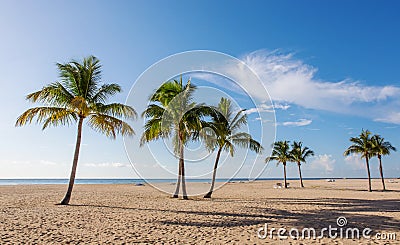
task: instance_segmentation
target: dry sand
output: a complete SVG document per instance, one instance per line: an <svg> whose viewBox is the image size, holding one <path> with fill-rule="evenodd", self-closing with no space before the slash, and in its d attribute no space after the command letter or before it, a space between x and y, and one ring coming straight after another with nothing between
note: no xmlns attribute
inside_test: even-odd
<svg viewBox="0 0 400 245"><path fill-rule="evenodd" d="M75 185L71 205L67 206L53 205L62 198L66 189L65 185L0 186L0 243L25 244L41 244L54 243L67 244L88 243L97 244L148 243L167 244L171 243L188 244L264 244L268 243L287 244L400 244L400 179L395 183L387 183L387 188L392 191L382 192L379 180L373 180L373 193L366 192L367 180L338 180L333 183L306 180L304 189L297 188L299 181L291 181L291 189L274 189L273 185L278 181L260 181L249 183L230 183L215 192L212 200L205 200L200 197L193 197L189 200L172 199L167 195L149 186L119 185ZM371 239L331 239L326 236L321 239L294 239L280 240L275 232L273 238L259 239L256 231L267 223L269 228L305 228L314 228L318 231L330 225L337 228L336 219L341 216L346 217L348 224L343 227L364 229L368 227L373 230ZM396 240L377 240L374 235L377 231L383 234L396 232Z"/></svg>

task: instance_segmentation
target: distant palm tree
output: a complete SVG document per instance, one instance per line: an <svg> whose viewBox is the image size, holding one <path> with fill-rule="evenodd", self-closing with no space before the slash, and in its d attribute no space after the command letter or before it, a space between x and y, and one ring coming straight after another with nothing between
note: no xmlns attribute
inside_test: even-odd
<svg viewBox="0 0 400 245"><path fill-rule="evenodd" d="M286 163L292 161L293 161L290 151L289 141L278 141L273 144L273 150L271 156L266 158L264 162L277 161L277 165L279 165L279 163L282 163L284 170L284 187L287 188L286 171Z"/></svg>
<svg viewBox="0 0 400 245"><path fill-rule="evenodd" d="M390 155L391 150L392 151L396 151L396 147L392 146L390 142L384 140L384 138L379 135L375 135L371 137L372 143L372 154L376 155L379 160L379 169L381 177L383 188L383 190L386 190L385 185L383 173L383 169L381 157L384 155Z"/></svg>
<svg viewBox="0 0 400 245"><path fill-rule="evenodd" d="M179 158L178 177L174 198L178 197L180 185L182 181L182 193L184 199L188 199L187 195L185 179L184 150L184 146L191 140L197 140L201 129L205 123L201 118L210 114L212 108L192 102L192 95L196 88L189 80L186 85L183 85L182 76L180 81L175 80L167 82L160 86L150 98L151 103L141 115L148 119L143 129L145 129L140 142L142 146L146 143L157 139L173 137L174 149Z"/></svg>
<svg viewBox="0 0 400 245"><path fill-rule="evenodd" d="M304 187L302 178L301 169L301 163L305 163L307 157L315 155L314 154L314 152L307 147L303 147L302 144L302 142L298 142L294 141L292 145L292 149L290 152L291 156L293 161L297 163L298 167L299 174L300 178L301 187Z"/></svg>
<svg viewBox="0 0 400 245"><path fill-rule="evenodd" d="M233 107L230 100L226 98L221 98L217 108L220 113L213 117L211 122L208 125L211 130L206 131L206 135L205 139L207 147L210 151L218 150L214 165L212 181L209 192L203 198L211 198L214 188L218 164L222 150L229 151L231 156L233 156L235 151L235 145L240 147L247 148L257 153L261 152L262 148L261 144L252 138L250 134L243 132L237 132L242 126L247 124L247 115L242 113L246 110L240 110L234 115Z"/></svg>
<svg viewBox="0 0 400 245"><path fill-rule="evenodd" d="M66 194L60 204L65 205L69 203L75 179L81 141L82 127L84 119L88 118L88 126L97 131L102 133L111 138L115 139L117 134L128 135L130 136L134 134L134 130L125 122L119 118L123 118L128 119L136 117L136 112L132 107L118 103L105 104L106 100L111 96L121 91L121 87L116 84L100 84L101 80L101 66L98 59L93 56L89 56L81 63L74 61L64 64L57 64L60 74L60 81L49 84L38 91L27 95L26 99L32 102L40 102L46 105L29 109L19 116L16 122L16 126L22 126L31 122L36 117L36 122L43 124L43 130L49 126L69 125L73 122L78 121L78 130L74 156L68 189Z"/></svg>
<svg viewBox="0 0 400 245"><path fill-rule="evenodd" d="M345 152L344 151L344 156L348 156L351 154L361 154L361 158L365 158L368 177L368 181L369 185L368 187L368 191L372 192L371 185L371 178L370 173L369 160L373 154L372 149L371 132L368 130L364 131L363 129L359 137L351 137L350 140L353 144L347 148Z"/></svg>

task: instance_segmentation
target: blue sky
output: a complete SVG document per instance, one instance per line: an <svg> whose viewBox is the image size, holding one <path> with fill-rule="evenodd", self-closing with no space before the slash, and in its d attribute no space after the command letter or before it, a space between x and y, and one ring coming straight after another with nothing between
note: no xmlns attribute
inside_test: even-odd
<svg viewBox="0 0 400 245"><path fill-rule="evenodd" d="M363 162L356 157L343 158L342 153L349 144L349 137L358 135L363 127L381 135L400 148L400 74L398 70L398 58L400 54L399 10L400 2L388 1L239 1L203 1L199 2L173 1L17 1L2 1L0 11L0 65L2 69L0 74L2 115L0 130L2 138L0 152L0 178L34 177L68 178L75 140L75 127L51 128L41 132L40 126L33 125L21 128L14 128L15 121L19 114L33 105L24 100L24 96L57 79L56 62L65 62L92 54L102 61L104 82L118 82L125 91L113 99L124 102L131 87L138 76L150 66L161 59L179 52L202 49L219 51L241 59L258 73L277 107L277 139L300 140L313 149L316 154L303 168L305 177L366 177ZM121 138L114 141L85 128L77 178L136 177L130 166ZM399 177L400 170L399 153L384 158L385 176L390 177ZM282 170L271 163L264 172L262 177L280 177ZM371 163L372 176L378 176L377 163L375 159ZM288 177L297 177L295 166L288 169ZM258 121L255 116L250 115L249 128ZM250 95L256 96L258 92L249 90ZM266 147L273 142L262 142Z"/></svg>

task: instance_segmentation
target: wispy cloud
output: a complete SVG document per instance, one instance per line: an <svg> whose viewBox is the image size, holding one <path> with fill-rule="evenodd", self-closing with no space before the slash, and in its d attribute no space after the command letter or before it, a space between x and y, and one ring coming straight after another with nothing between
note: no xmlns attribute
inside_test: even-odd
<svg viewBox="0 0 400 245"><path fill-rule="evenodd" d="M290 107L291 106L286 103L278 103L278 102L271 105L269 105L265 103L260 104L259 107L255 108L251 108L246 110L246 114L258 113L267 112L273 112L275 108L276 109L286 110L290 108Z"/></svg>
<svg viewBox="0 0 400 245"><path fill-rule="evenodd" d="M312 120L306 119L300 119L297 121L287 121L282 123L278 123L278 125L289 126L299 127L300 126L306 126L311 124L312 122Z"/></svg>
<svg viewBox="0 0 400 245"><path fill-rule="evenodd" d="M359 81L347 78L340 81L329 81L317 79L315 75L318 69L296 58L291 54L278 53L278 51L270 52L263 50L259 50L246 55L240 58L258 74L273 100L274 101L292 103L310 109L316 109L368 117L374 120L379 121L400 124L400 88L392 85L382 86L369 86ZM249 94L261 99L265 96L264 92L254 88L256 86L244 86ZM227 71L233 73L241 73L241 69L229 67ZM246 83L246 78L243 78L243 83ZM368 107L368 114L364 111ZM240 78L240 74L236 75Z"/></svg>
<svg viewBox="0 0 400 245"><path fill-rule="evenodd" d="M40 160L40 164L44 165L48 165L52 166L57 165L57 163L52 161L42 160Z"/></svg>

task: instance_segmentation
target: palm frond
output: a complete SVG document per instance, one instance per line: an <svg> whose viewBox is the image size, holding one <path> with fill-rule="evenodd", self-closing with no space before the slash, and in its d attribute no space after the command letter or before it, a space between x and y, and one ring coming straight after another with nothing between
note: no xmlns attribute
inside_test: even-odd
<svg viewBox="0 0 400 245"><path fill-rule="evenodd" d="M99 88L97 92L96 91L91 100L95 103L105 103L105 102L109 97L121 92L123 92L122 91L121 87L117 84L104 84Z"/></svg>
<svg viewBox="0 0 400 245"><path fill-rule="evenodd" d="M379 135L373 135L371 139L371 144L372 146L371 153L379 156L380 155L390 155L391 151L396 151L397 149L393 146L392 146L390 142L386 141L385 140L384 138Z"/></svg>
<svg viewBox="0 0 400 245"><path fill-rule="evenodd" d="M234 118L231 122L230 125L230 129L233 131L238 129L244 125L248 124L247 123L247 115L245 114L243 115L242 113L246 110L244 109L243 109L238 112L237 113Z"/></svg>
<svg viewBox="0 0 400 245"><path fill-rule="evenodd" d="M66 109L64 110L58 110L60 111L54 113L45 120L43 124L42 130L46 129L48 126L52 126L56 127L62 125L64 126L65 125L69 126L73 122L77 122L78 118L78 116L75 112L71 110Z"/></svg>
<svg viewBox="0 0 400 245"><path fill-rule="evenodd" d="M140 143L141 146L150 141L159 139L160 138L165 138L169 137L171 132L171 127L167 128L164 124L163 126L163 119L161 118L152 118L145 123L144 127L144 131L141 138Z"/></svg>
<svg viewBox="0 0 400 245"><path fill-rule="evenodd" d="M91 114L88 119L88 125L93 129L98 132L103 133L108 137L115 139L117 134L121 134L123 136L130 136L134 135L134 131L130 126L129 124L117 118L113 117L103 114Z"/></svg>
<svg viewBox="0 0 400 245"><path fill-rule="evenodd" d="M56 82L42 88L42 89L36 92L26 95L26 99L32 102L38 102L45 103L49 105L60 106L66 106L74 97L61 83L57 82Z"/></svg>
<svg viewBox="0 0 400 245"><path fill-rule="evenodd" d="M15 126L21 126L32 123L33 120L36 116L36 123L40 124L44 122L45 124L43 127L44 130L49 124L58 125L67 125L73 120L77 121L77 116L74 111L65 108L55 107L36 107L27 110L17 118Z"/></svg>
<svg viewBox="0 0 400 245"><path fill-rule="evenodd" d="M279 163L285 163L293 160L289 150L290 149L289 142L290 141L278 141L273 144L273 150L271 154L271 156L266 158L266 162L273 160L277 161L279 165Z"/></svg>
<svg viewBox="0 0 400 245"><path fill-rule="evenodd" d="M128 119L136 119L137 115L136 111L130 106L124 104L118 103L114 103L103 105L105 104L99 103L95 105L94 106L94 111L111 116L116 117L118 117Z"/></svg>
<svg viewBox="0 0 400 245"><path fill-rule="evenodd" d="M370 158L370 157L372 153L372 141L370 137L371 133L369 130L362 130L361 134L357 137L351 137L350 140L353 144L346 149L343 156L347 156L351 154L361 154L362 159L363 158Z"/></svg>

